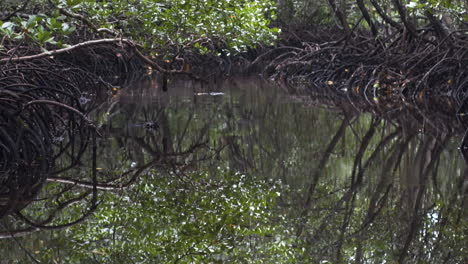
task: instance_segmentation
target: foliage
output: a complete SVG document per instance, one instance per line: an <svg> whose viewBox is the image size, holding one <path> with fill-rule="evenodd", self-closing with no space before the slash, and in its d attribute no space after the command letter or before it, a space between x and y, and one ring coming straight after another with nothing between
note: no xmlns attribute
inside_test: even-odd
<svg viewBox="0 0 468 264"><path fill-rule="evenodd" d="M330 11L327 4L326 0L310 1L312 0L278 0L278 12L279 22L286 25L324 25L333 23L332 16L330 16Z"/></svg>
<svg viewBox="0 0 468 264"><path fill-rule="evenodd" d="M95 29L100 28L112 29L121 36L132 39L154 54L156 49L171 47L181 48L185 47L196 48L203 53L212 52L237 53L245 51L258 45L273 45L279 29L269 27L270 20L275 18L275 6L271 0L253 1L241 0L219 1L195 0L179 0L175 1L163 0L98 1L94 0L55 0L52 9L44 12L39 12L35 9L30 10L31 14L20 16L15 16L9 20L0 22L0 35L9 40L24 40L35 43L40 46L61 47L65 44L70 44L74 40L69 38L70 33L75 32L77 27L81 30L94 31L89 25L94 25ZM29 6L47 7L47 3L40 0L33 0ZM82 41L83 36L73 35L78 41Z"/></svg>
<svg viewBox="0 0 468 264"><path fill-rule="evenodd" d="M421 11L429 11L436 14L440 19L449 17L455 20L459 23L463 21L468 22L468 12L467 7L465 2L461 0L412 0L408 1L407 8L416 12L416 14L421 15Z"/></svg>
<svg viewBox="0 0 468 264"><path fill-rule="evenodd" d="M68 36L76 30L76 22L71 22L64 16L59 15L55 11L50 17L42 14L34 15L30 15L28 19L22 19L17 17L9 21L4 22L0 21L0 36L3 36L11 40L23 40L30 41L44 48L46 43L60 47L68 46L65 43L69 40Z"/></svg>

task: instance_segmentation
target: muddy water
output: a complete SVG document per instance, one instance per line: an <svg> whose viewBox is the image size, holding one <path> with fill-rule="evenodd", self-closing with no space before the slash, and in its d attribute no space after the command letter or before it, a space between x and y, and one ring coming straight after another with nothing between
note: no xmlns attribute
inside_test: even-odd
<svg viewBox="0 0 468 264"><path fill-rule="evenodd" d="M279 87L258 78L244 78L208 83L174 80L169 83L168 92L163 92L157 78L135 82L122 88L118 87L92 114L103 136L98 141L97 176L117 184L133 183L124 190L99 190L99 208L83 223L53 231L44 231L14 240L0 241L2 254L29 262L34 258L45 263L156 263L461 263L467 258L466 186L467 178L464 161L458 149L462 136L454 129L445 129L446 125L379 114L375 111L360 109L351 103L331 103L332 99ZM65 222L76 218L89 201L81 201L83 205L64 212L56 222ZM92 166L85 162L74 172L86 174ZM40 214L37 208L32 208L30 214Z"/></svg>

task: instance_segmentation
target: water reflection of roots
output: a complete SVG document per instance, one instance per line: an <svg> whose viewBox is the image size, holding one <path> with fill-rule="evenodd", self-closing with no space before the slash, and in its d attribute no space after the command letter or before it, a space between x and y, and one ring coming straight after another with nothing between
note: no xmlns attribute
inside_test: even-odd
<svg viewBox="0 0 468 264"><path fill-rule="evenodd" d="M206 143L202 141L195 142L185 150L178 152L152 153L150 161L137 167L128 169L117 175L101 172L97 165L97 146L96 139L97 133L90 131L83 140L87 142L77 151L72 145L76 145L84 137L75 137L76 142L68 144L67 149L61 149L60 155L55 157L56 165L60 164L63 166L49 173L45 180L47 184L41 183L44 187L43 195L25 202L28 206L27 210L20 211L22 208L12 208L9 216L2 222L3 232L0 232L0 238L11 238L24 236L37 231L62 229L85 221L97 208L99 203L99 191L110 191L117 192L125 190L134 184L145 172L157 168L173 171L182 176L185 170L189 169L198 159L187 162L188 157L202 149L206 149Z"/></svg>
<svg viewBox="0 0 468 264"><path fill-rule="evenodd" d="M324 180L326 164L331 163L330 156L344 137L348 128L352 128L353 118L348 117L344 119L326 148L311 176L310 183L302 198L304 202L296 234L312 248L316 245L323 245L316 251L323 255L328 251L337 264L344 261L344 248L351 243L355 246L355 257L362 260L366 241L384 239L390 236L389 243L394 243L394 247L389 251L399 263L405 263L416 255L419 259L425 255L420 250L417 242L433 240L434 252L441 249L441 244L449 238L441 234L431 239L431 232L427 232L427 221L432 221L433 228L441 233L452 228L445 222L451 214L457 215L454 221L457 226L463 220L462 211L465 206L466 195L463 184L468 174L461 172L451 193L442 194L437 177L441 156L452 134L449 132L432 135L420 136L418 131L404 125L396 127L393 132L381 138L377 135L383 119L377 117L372 118L364 134L358 141L357 151L346 187L335 192L324 193L319 187ZM447 195L448 205L438 204L432 193L437 193L439 199ZM385 164L375 172L370 172L372 167L379 161L379 155ZM330 208L320 210L321 202L332 198ZM363 211L359 211L360 196L369 197L364 206ZM440 219L429 220L436 213ZM396 209L388 209L390 203Z"/></svg>
<svg viewBox="0 0 468 264"><path fill-rule="evenodd" d="M439 43L434 43L427 41L428 35L409 41L402 41L405 33L398 32L384 40L376 40L362 34L353 34L349 36L344 36L340 33L330 31L324 32L318 30L313 32L302 32L301 36L309 36L309 41L304 40L291 46L282 46L258 58L267 60L272 58L271 62L265 68L264 73L283 81L294 88L301 87L313 94L346 100L359 110L369 110L386 113L397 112L401 109L410 105L422 116L426 110L444 111L454 116L457 111L460 116L467 116L468 110L468 103L462 104L467 98L468 78L468 54L466 50L466 35L455 33ZM431 117L426 122L431 125ZM355 106L355 100L360 103Z"/></svg>
<svg viewBox="0 0 468 264"><path fill-rule="evenodd" d="M52 55L45 53L29 56L31 51L18 48L14 56L4 53L0 54L0 219L12 217L18 218L29 226L25 229L13 226L6 226L10 230L18 230L12 233L6 233L1 236L8 237L13 233L17 235L39 228L45 229L53 227L45 225L55 221L58 212L84 199L89 199L91 203L88 210L80 217L68 222L68 225L81 221L95 209L97 184L94 178L88 181L94 186L90 192L81 192L69 199L60 198L68 193L66 189L58 193L55 206L56 210L51 210L48 215L37 213L41 220L34 221L18 213L32 202L37 202L37 196L42 188L50 189L50 184L44 184L51 178L57 178L58 173L68 171L80 163L91 143L92 139L98 132L88 117L89 112L94 108L96 99L103 96L111 88L109 82L117 82L121 76L142 69L142 62L138 59L132 59L132 48L115 40L110 43L101 43L73 48L73 52L66 51ZM107 76L108 80L104 81L98 76ZM87 198L90 194L93 198Z"/></svg>
<svg viewBox="0 0 468 264"><path fill-rule="evenodd" d="M2 223L3 227L16 231L3 233L0 237L4 238L27 233L38 228L47 228L46 224L52 222L58 211L52 211L49 216L41 215L41 220L33 221L19 212L37 199L37 195L44 186L47 179L66 154L70 162L69 166L76 162L88 146L91 137L97 133L96 129L87 117L87 113L92 109L96 96L96 87L102 85L94 79L94 75L67 64L50 63L46 60L41 60L34 63L24 63L12 65L5 65L0 68L0 207L0 218L4 221L12 217L21 219L29 226L26 228L11 226L6 222ZM72 204L74 200L69 200L65 202L57 202L57 210ZM89 212L95 208L97 193L93 193L93 203ZM84 218L90 213L85 213Z"/></svg>

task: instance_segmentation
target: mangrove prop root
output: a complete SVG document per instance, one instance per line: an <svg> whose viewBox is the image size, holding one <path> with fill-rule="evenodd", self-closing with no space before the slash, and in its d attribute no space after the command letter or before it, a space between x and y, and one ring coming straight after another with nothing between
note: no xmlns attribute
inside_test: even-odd
<svg viewBox="0 0 468 264"><path fill-rule="evenodd" d="M401 94L414 101L429 94L451 94L458 100L464 100L468 91L467 81L468 51L467 46L468 36L463 32L454 32L438 43L433 43L431 35L424 35L411 41L404 40L404 33L394 34L383 40L361 33L350 36L346 41L326 41L330 36L322 37L326 32L316 32L312 42L302 42L293 52L284 52L269 58L272 62L265 70L264 74L290 82L299 80L310 85L316 89L331 89L339 91L344 90L354 92L371 97L387 94ZM343 39L337 34L335 39Z"/></svg>
<svg viewBox="0 0 468 264"><path fill-rule="evenodd" d="M28 65L17 65L13 68L2 67L0 71L0 132L2 136L0 140L0 153L1 159L0 168L0 217L7 215L25 206L37 193L41 188L54 162L54 152L61 152L61 146L67 135L72 135L79 130L83 130L80 134L86 138L89 133L89 120L82 123L83 113L90 110L94 104L83 100L93 101L93 93L88 89L94 81L90 76L82 75L77 71L73 72L81 77L76 79L76 84L70 75L67 81L56 79L56 75L49 73L53 71L71 74L70 70L61 68L42 70L36 65L26 64ZM76 89L78 85L83 85L83 90Z"/></svg>
<svg viewBox="0 0 468 264"><path fill-rule="evenodd" d="M106 90L108 85L91 72L75 66L67 61L52 61L42 55L27 59L23 58L14 62L2 63L0 69L0 217L3 221L19 217L24 224L4 231L0 237L5 238L20 236L42 229L53 227L42 221L46 218L51 224L59 213L77 202L75 197L59 203L56 207L49 210L49 215L41 214L41 221L18 213L23 209L36 200L51 173L55 170L76 165L82 158L90 144L96 144L90 140L99 133L86 115L95 107L97 97L101 90ZM77 192L80 202L85 203L89 200L91 209L68 223L56 228L63 227L80 222L90 215L97 205L97 190L95 187L89 196L86 192ZM89 182L97 186L97 180L94 176Z"/></svg>
<svg viewBox="0 0 468 264"><path fill-rule="evenodd" d="M164 153L156 153L152 161L137 168L132 168L118 176L102 174L97 168L97 141L96 136L101 135L87 115L98 106L99 95L108 90L109 84L90 71L74 66L74 60L82 57L62 58L53 61L41 56L0 65L0 218L5 227L0 232L0 238L12 238L27 235L40 230L49 230L65 228L86 220L96 209L100 202L98 192L103 191L120 191L135 183L143 172L158 166L170 168L177 166L177 160L203 148L204 144L195 144L185 151ZM76 212L77 205L82 213L64 223L56 224L55 220L72 211ZM90 46L79 52L95 52L102 47ZM54 186L46 192L40 191L50 184ZM35 208L40 208L40 212L34 213Z"/></svg>
<svg viewBox="0 0 468 264"><path fill-rule="evenodd" d="M338 105L345 101L358 111L367 111L392 118L398 117L402 108L414 109L406 114L418 121L424 119L425 126L440 132L447 133L461 128L461 124L455 124L456 116L466 124L468 91L468 36L465 31L453 32L439 42L435 42L435 36L429 32L421 32L417 38L407 38L407 33L396 31L377 38L361 32L349 35L344 39L342 32L316 30L297 33L292 35L308 36L309 39L297 44L295 37L290 41L285 41L284 46L288 47L294 44L295 49L285 48L283 52L262 56L262 59L270 61L262 74L283 82L288 89L304 92L322 102L329 100L325 104ZM437 114L429 113L432 108Z"/></svg>

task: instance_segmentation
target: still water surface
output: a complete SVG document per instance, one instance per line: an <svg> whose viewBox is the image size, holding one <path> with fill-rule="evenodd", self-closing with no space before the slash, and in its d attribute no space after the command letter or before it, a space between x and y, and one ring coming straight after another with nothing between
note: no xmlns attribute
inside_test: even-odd
<svg viewBox="0 0 468 264"><path fill-rule="evenodd" d="M91 113L102 134L97 140L97 172L102 184L98 192L99 205L95 212L82 223L57 230L44 230L25 237L0 241L5 263L40 261L44 263L466 263L468 235L465 163L457 148L462 136L454 129L444 128L444 124L430 127L426 122L378 115L373 111L361 113L355 104L330 102L330 98L311 96L307 92L295 93L257 78L239 78L210 84L173 80L167 93L160 90L157 79L146 79L117 90ZM72 189L59 195L54 190L56 182L51 182L39 196L50 202L24 209L27 215L38 215L63 196L78 196L85 191ZM60 213L56 223L73 222L91 205L89 196ZM92 169L89 152L78 165L58 176L69 179L86 178Z"/></svg>

